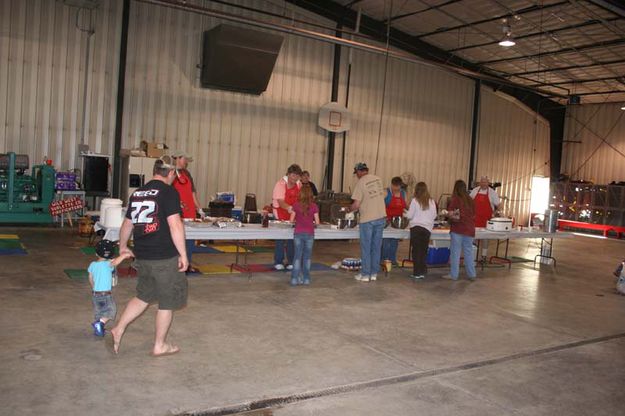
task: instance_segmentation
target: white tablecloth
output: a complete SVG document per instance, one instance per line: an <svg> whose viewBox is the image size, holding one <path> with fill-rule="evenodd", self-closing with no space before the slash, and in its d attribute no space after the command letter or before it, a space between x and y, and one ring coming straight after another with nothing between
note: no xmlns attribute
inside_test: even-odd
<svg viewBox="0 0 625 416"><path fill-rule="evenodd" d="M185 233L187 239L200 240L280 240L293 238L293 228L281 225L274 225L263 229L260 224L246 224L239 228L219 228L210 224L185 222ZM572 234L563 232L551 233L539 231L521 231L499 232L489 231L483 228L476 228L476 239L485 240L496 240L538 238L570 238ZM343 230L332 229L327 225L320 225L315 232L315 240L340 240L359 239L359 232L358 228ZM388 227L384 231L383 238L410 239L410 229L400 230ZM96 227L106 230L104 238L114 241L119 240L119 228L106 228L96 223ZM436 229L432 232L431 240L450 240L449 229Z"/></svg>

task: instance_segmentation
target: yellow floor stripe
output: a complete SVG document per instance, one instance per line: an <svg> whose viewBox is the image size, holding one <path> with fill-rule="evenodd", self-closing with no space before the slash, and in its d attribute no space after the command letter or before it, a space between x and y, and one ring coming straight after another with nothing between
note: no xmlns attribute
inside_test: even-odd
<svg viewBox="0 0 625 416"><path fill-rule="evenodd" d="M213 274L227 274L231 273L230 270L230 266L215 264L206 264L202 265L199 265L195 267L200 270L202 274L208 275ZM232 273L241 273L233 268Z"/></svg>
<svg viewBox="0 0 625 416"><path fill-rule="evenodd" d="M0 234L0 239L6 239L15 240L19 240L19 236L14 234Z"/></svg>

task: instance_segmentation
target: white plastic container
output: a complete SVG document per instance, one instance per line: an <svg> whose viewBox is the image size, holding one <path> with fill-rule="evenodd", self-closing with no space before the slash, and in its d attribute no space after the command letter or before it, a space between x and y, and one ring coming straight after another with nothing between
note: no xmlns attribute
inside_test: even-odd
<svg viewBox="0 0 625 416"><path fill-rule="evenodd" d="M123 218L122 211L122 203L123 203L120 199L108 198L104 198L101 203L100 208L100 222L104 227L109 228L118 228L121 226Z"/></svg>

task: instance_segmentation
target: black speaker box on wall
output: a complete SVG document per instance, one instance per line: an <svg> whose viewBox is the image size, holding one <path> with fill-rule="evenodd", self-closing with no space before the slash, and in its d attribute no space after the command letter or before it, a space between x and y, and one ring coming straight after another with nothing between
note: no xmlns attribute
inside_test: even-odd
<svg viewBox="0 0 625 416"><path fill-rule="evenodd" d="M108 195L109 157L93 156L84 156L83 173L83 185L87 195Z"/></svg>
<svg viewBox="0 0 625 416"><path fill-rule="evenodd" d="M282 36L250 29L222 24L204 33L201 78L201 87L206 88L211 88L248 93L259 95L266 90L278 55L283 41Z"/></svg>

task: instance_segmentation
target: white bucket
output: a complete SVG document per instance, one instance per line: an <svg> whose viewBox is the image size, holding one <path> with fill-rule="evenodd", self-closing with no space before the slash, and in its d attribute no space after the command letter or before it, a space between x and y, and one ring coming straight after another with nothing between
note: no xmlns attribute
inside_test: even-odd
<svg viewBox="0 0 625 416"><path fill-rule="evenodd" d="M123 219L122 214L122 204L123 202L119 199L108 198L104 198L101 203L100 208L100 222L104 227L109 228L116 228L120 227Z"/></svg>
<svg viewBox="0 0 625 416"><path fill-rule="evenodd" d="M110 228L120 228L123 220L123 216L122 207L109 207L106 211L106 217L105 215L106 220L105 227Z"/></svg>

